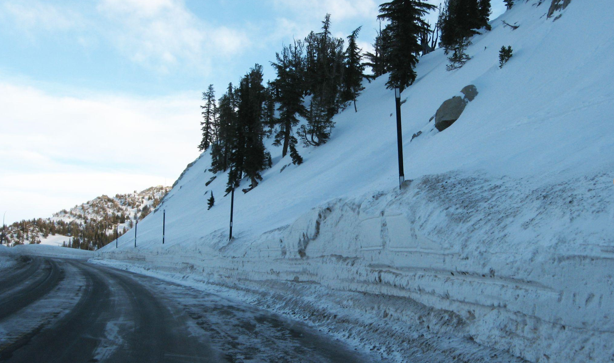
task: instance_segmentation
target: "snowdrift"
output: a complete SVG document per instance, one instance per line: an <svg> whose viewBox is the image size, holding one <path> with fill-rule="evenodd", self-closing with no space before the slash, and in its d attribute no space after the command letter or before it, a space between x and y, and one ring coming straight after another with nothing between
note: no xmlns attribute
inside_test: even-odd
<svg viewBox="0 0 614 363"><path fill-rule="evenodd" d="M82 259L86 260L93 257L95 255L92 251L68 248L53 245L35 244L28 244L24 245L19 245L9 249L13 255L31 255L55 258Z"/></svg>
<svg viewBox="0 0 614 363"><path fill-rule="evenodd" d="M574 1L555 17L546 18L549 2L532 0L519 3L492 23L492 31L474 37L467 53L473 58L460 70L446 72L447 58L440 49L420 59L417 82L403 93L403 122L406 187L398 189L394 94L385 88L385 76L367 85L358 102L358 113L350 107L335 118L336 125L330 142L322 147L299 149L306 162L297 167L275 147L270 146L274 164L256 190L236 194L234 240L228 241L229 196L223 197L227 175L209 173L210 155L204 154L187 168L159 208L138 225L137 248L133 231L97 252L97 259L124 261L148 270L165 271L183 278L237 288L254 302L300 317L393 360L442 361L512 361L559 362L614 361L614 183L614 24L611 20L614 4L610 0ZM441 103L472 83L479 93L450 128L438 133L431 120ZM501 69L497 60L500 47L512 45L514 57ZM162 245L162 210L166 210L166 237ZM206 200L212 190L217 204L208 211ZM519 25L516 31L502 23Z"/></svg>

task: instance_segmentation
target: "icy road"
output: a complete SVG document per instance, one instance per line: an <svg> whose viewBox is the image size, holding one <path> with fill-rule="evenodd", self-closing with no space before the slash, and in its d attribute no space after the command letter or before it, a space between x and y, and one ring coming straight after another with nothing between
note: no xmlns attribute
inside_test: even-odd
<svg viewBox="0 0 614 363"><path fill-rule="evenodd" d="M350 348L308 327L246 304L153 278L91 264L81 260L57 259L23 255L14 257L14 262L0 269L0 361L17 362L289 362L358 362L371 361L370 357L361 356Z"/></svg>

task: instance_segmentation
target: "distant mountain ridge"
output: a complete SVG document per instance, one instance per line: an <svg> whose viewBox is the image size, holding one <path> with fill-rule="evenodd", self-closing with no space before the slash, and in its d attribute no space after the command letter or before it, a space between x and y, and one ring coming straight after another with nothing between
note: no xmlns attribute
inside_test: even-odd
<svg viewBox="0 0 614 363"><path fill-rule="evenodd" d="M123 234L157 207L171 188L166 186L154 186L139 192L135 191L127 194L118 194L113 197L104 195L66 210L65 209L53 214L51 218L41 218L16 222L6 227L3 243L9 246L21 244L48 244L85 249L98 249Z"/></svg>

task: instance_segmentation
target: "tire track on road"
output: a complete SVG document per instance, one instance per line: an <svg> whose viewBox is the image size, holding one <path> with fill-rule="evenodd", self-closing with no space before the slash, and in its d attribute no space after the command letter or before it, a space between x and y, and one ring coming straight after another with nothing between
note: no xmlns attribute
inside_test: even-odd
<svg viewBox="0 0 614 363"><path fill-rule="evenodd" d="M37 276L33 282L16 291L12 290L0 296L0 321L24 308L48 294L51 291L65 278L64 270L53 260L43 260L41 264L42 266L40 276ZM37 271L29 276L37 275Z"/></svg>
<svg viewBox="0 0 614 363"><path fill-rule="evenodd" d="M3 272L7 274L0 277L0 296L17 287L18 289L21 284L38 271L43 260L39 258L32 258L28 256L9 256L16 260L16 266Z"/></svg>
<svg viewBox="0 0 614 363"><path fill-rule="evenodd" d="M154 295L151 290L140 281L134 278L129 274L106 268L100 266L99 269L116 282L127 295L133 316L134 329L123 338L127 344L114 354L109 361L118 362L219 362L218 353L211 349L209 342L201 341L193 336L187 327L188 317L176 302L166 300L162 301L160 296Z"/></svg>
<svg viewBox="0 0 614 363"><path fill-rule="evenodd" d="M62 262L76 268L84 277L85 282L80 292L81 296L76 305L59 319L53 323L49 322L35 334L31 334L26 341L22 341L7 348L3 353L10 352L10 362L72 362L87 361L98 344L104 333L107 318L111 309L111 293L105 281L90 271L81 267L80 263L66 260Z"/></svg>

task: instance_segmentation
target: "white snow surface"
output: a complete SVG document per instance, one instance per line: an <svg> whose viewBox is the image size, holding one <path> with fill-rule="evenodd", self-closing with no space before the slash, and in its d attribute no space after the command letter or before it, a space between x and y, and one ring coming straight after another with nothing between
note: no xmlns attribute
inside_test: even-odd
<svg viewBox="0 0 614 363"><path fill-rule="evenodd" d="M58 234L54 235L50 235L46 238L42 235L40 235L40 244L45 245L56 246L61 247L65 242L67 245L70 243L71 237Z"/></svg>
<svg viewBox="0 0 614 363"><path fill-rule="evenodd" d="M15 263L14 259L11 257L13 253L13 251L9 248L3 245L0 245L0 271L6 269L11 268Z"/></svg>
<svg viewBox="0 0 614 363"><path fill-rule="evenodd" d="M29 244L25 245L18 245L14 247L8 248L13 254L32 255L59 258L84 259L92 258L94 255L93 251L92 251L61 247L52 245L36 244Z"/></svg>
<svg viewBox="0 0 614 363"><path fill-rule="evenodd" d="M228 243L229 196L223 197L227 176L221 172L208 187L210 156L206 152L187 168L159 208L138 225L137 249L132 231L96 253L98 259L124 260L148 270L171 271L209 283L259 292L271 307L290 314L302 309L342 311L364 325L355 338L352 328L322 318L318 322L363 346L376 340L382 356L400 361L421 356L407 347L393 346L393 335L401 342L409 336L431 337L420 352L441 349L469 361L510 361L505 354L534 362L614 362L614 172L614 2L609 0L573 1L557 20L546 18L549 1L517 1L513 8L492 22L492 31L474 37L467 53L473 58L462 68L448 73L446 56L440 49L422 58L416 69L419 78L402 95L405 174L409 185L399 190L393 92L385 88L386 76L368 84L358 100L358 113L351 106L335 118L336 125L329 143L317 148L300 148L305 164L296 166L275 147L268 145L275 165L264 172L261 184L246 195L236 190L234 238ZM430 120L441 103L472 83L480 92L455 124L440 133ZM367 333L374 321L383 322L396 333L381 337ZM514 57L500 69L498 62L499 48L512 45ZM166 210L166 237L162 246L162 210ZM209 192L214 191L215 206L207 211ZM354 292L370 294L371 299L351 297ZM520 26L516 31L503 25L503 21Z"/></svg>

